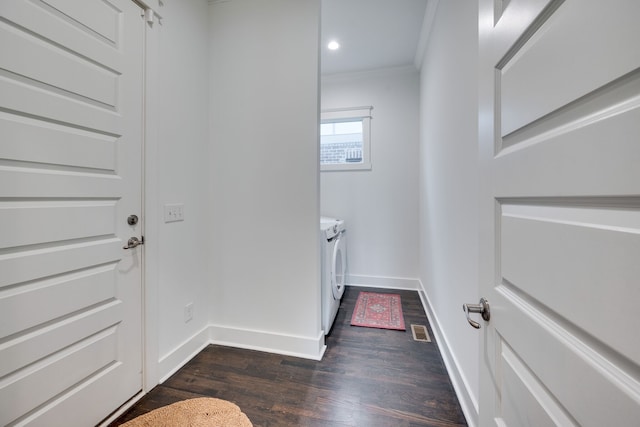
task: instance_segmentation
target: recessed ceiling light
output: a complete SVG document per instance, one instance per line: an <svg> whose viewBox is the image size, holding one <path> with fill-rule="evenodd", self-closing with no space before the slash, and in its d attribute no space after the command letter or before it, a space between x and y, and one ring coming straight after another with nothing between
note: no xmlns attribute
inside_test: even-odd
<svg viewBox="0 0 640 427"><path fill-rule="evenodd" d="M327 46L329 50L335 50L339 49L340 46L338 42L334 40L333 40L329 42Z"/></svg>

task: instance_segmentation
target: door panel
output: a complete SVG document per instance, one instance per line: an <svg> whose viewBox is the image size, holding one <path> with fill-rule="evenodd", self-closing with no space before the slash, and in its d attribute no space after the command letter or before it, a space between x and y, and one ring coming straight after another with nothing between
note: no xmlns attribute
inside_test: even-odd
<svg viewBox="0 0 640 427"><path fill-rule="evenodd" d="M6 224L12 224L11 228L6 231L3 236L3 243L0 248L18 247L79 239L89 239L114 233L116 216L115 207L117 202L113 200L103 202L99 200L85 201L78 201L66 200L53 202L45 201L38 201L4 202L0 208L0 222Z"/></svg>
<svg viewBox="0 0 640 427"><path fill-rule="evenodd" d="M0 49L5 53L0 60L0 67L17 75L21 78L45 83L59 93L65 92L78 98L98 102L112 107L116 106L117 73L86 60L79 59L77 55L65 53L63 49L52 49L50 42L46 42L35 36L26 36L22 30L8 25L0 28ZM47 67L34 67L30 58L39 58Z"/></svg>
<svg viewBox="0 0 640 427"><path fill-rule="evenodd" d="M121 19L120 10L116 5L108 2L94 2L88 7L79 9L73 0L43 0L44 4L50 6L53 11L63 14L71 18L71 22L87 28L114 44L118 41L117 37L120 28L119 21Z"/></svg>
<svg viewBox="0 0 640 427"><path fill-rule="evenodd" d="M9 293L0 301L0 310L13 320L12 322L0 325L0 335L9 336L46 322L80 310L84 308L111 301L116 293L114 285L116 281L115 264L105 266L99 266L45 280L41 280L36 284L31 284L22 288L19 292ZM40 307L37 312L33 312L30 308L34 306ZM60 300L55 304L48 304L48 301Z"/></svg>
<svg viewBox="0 0 640 427"><path fill-rule="evenodd" d="M13 253L9 256L0 256L0 268L4 272L0 277L0 287L8 287L13 284L21 283L56 275L71 271L79 271L89 266L98 266L118 262L118 257L113 255L121 250L122 241L115 236L103 238L97 238L87 242L66 242L61 245L50 245L42 247L36 247Z"/></svg>
<svg viewBox="0 0 640 427"><path fill-rule="evenodd" d="M583 9L578 1L550 1L553 14L534 23L535 32L522 46L517 45L506 53L497 66L500 93L502 136L509 134L636 69L640 56L637 41L640 36L637 19L640 14L640 2L627 2L624 15L615 10L618 6L607 2L597 2Z"/></svg>
<svg viewBox="0 0 640 427"><path fill-rule="evenodd" d="M640 318L636 312L636 305L640 298L640 287L636 285L640 274L638 258L640 251L640 210L613 210L605 209L515 206L503 205L501 227L501 259L503 280L545 307L556 316L590 333L612 349L633 360L640 360L640 346L637 341L628 339L640 329Z"/></svg>
<svg viewBox="0 0 640 427"><path fill-rule="evenodd" d="M32 364L25 371L13 378L11 383L0 390L0 398L4 402L13 401L12 405L3 408L3 418L11 420L15 420L32 409L33 402L45 402L73 387L80 382L116 363L117 355L115 351L117 347L116 326L112 325L108 328L82 340L48 358L44 361Z"/></svg>
<svg viewBox="0 0 640 427"><path fill-rule="evenodd" d="M44 358L60 348L66 348L88 336L97 330L105 330L112 325L117 324L119 319L122 315L118 302L112 302L105 307L97 307L88 311L81 316L76 316L65 321L56 323L45 329L35 331L26 339L11 342L2 350L3 359L6 363L0 366L0 376L4 376L21 368ZM31 318L29 323L34 323Z"/></svg>
<svg viewBox="0 0 640 427"><path fill-rule="evenodd" d="M597 97L588 102L554 115L547 122L531 125L519 134L513 134L508 142L506 137L502 142L503 147L493 164L495 178L505 196L515 197L524 192L529 196L560 196L567 195L587 197L608 192L610 185L614 182L617 195L636 195L637 189L634 180L640 154L640 145L635 143L640 130L640 74L635 74L613 90L600 91ZM607 181L602 180L603 173L607 175ZM619 156L621 152L627 153L624 157Z"/></svg>
<svg viewBox="0 0 640 427"><path fill-rule="evenodd" d="M142 389L141 274L142 248L124 251L123 247L130 236L141 236L142 224L127 225L127 215L135 214L142 218L142 84L144 25L139 7L129 0L95 0L79 2L63 0L8 0L0 2L0 166L0 223L2 227L0 245L0 425L95 425Z"/></svg>
<svg viewBox="0 0 640 427"><path fill-rule="evenodd" d="M500 400L500 412L506 425L519 426L527 425L531 420L535 420L535 426L563 426L567 427L579 425L568 414L531 371L504 341L500 340L500 346L497 353L500 384L499 387L504 398Z"/></svg>
<svg viewBox="0 0 640 427"><path fill-rule="evenodd" d="M640 323L638 279L640 272L640 54L636 41L640 39L640 3L622 0L607 2L511 0L502 14L489 22L485 15L496 16L496 1L483 0L480 15L481 67L480 96L480 143L483 174L482 206L488 231L482 241L482 294L491 302L491 321L485 325L481 386L480 416L482 425L538 426L543 425L635 425L640 416L640 341L635 339Z"/></svg>
<svg viewBox="0 0 640 427"><path fill-rule="evenodd" d="M113 172L116 166L116 147L117 141L115 137L62 126L51 123L44 124L40 121L8 114L0 113L0 132L7 143L0 146L0 157L7 160L36 162L43 164L103 170ZM15 143L18 139L21 143Z"/></svg>
<svg viewBox="0 0 640 427"><path fill-rule="evenodd" d="M558 406L581 426L634 425L637 419L640 389L637 378L633 378L634 365L590 335L551 313L543 306L533 301L514 287L503 284L495 289L492 295L492 321L497 332L498 345L492 356L499 362L507 357L504 348L510 348L520 363L520 370L528 372L545 391L547 399L555 400ZM504 400L514 399L509 388L495 393L497 411L492 422L485 425L499 425L504 416L500 409L505 405ZM526 407L523 402L511 401L512 411L524 411ZM538 426L538 419L529 419L525 424L505 424L516 426ZM499 364L495 369L498 373L501 368Z"/></svg>

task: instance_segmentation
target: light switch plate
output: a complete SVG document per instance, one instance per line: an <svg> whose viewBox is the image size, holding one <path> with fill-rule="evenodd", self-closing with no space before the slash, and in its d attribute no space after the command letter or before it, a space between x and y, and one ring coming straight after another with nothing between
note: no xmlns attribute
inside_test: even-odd
<svg viewBox="0 0 640 427"><path fill-rule="evenodd" d="M184 204L180 203L176 204L164 204L164 222L166 223L180 221L184 221Z"/></svg>

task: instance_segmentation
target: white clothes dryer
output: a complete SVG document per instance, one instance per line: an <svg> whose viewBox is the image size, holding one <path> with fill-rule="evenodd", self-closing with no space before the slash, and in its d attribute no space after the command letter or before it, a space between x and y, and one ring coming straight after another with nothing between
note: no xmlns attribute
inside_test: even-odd
<svg viewBox="0 0 640 427"><path fill-rule="evenodd" d="M344 221L333 218L321 217L320 223L321 257L322 314L322 327L326 336L328 334L334 322L347 281L347 270L346 233Z"/></svg>

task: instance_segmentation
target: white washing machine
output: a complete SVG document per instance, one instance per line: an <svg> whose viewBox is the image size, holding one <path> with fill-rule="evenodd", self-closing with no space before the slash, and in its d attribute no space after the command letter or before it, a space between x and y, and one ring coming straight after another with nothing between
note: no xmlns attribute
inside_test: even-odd
<svg viewBox="0 0 640 427"><path fill-rule="evenodd" d="M321 245L321 275L322 297L322 325L325 335L328 334L335 319L345 288L347 277L346 232L344 221L333 218L321 217L320 223Z"/></svg>

